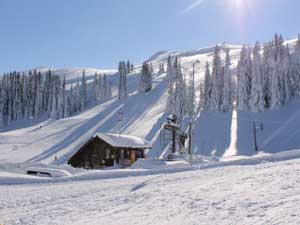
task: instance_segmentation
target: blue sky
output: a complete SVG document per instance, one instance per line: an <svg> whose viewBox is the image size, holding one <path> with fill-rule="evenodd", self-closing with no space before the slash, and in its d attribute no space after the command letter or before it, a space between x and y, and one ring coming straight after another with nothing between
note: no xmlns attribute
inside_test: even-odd
<svg viewBox="0 0 300 225"><path fill-rule="evenodd" d="M186 50L204 47L222 42L235 43L239 44L244 43L253 44L256 40L265 41L271 38L275 32L282 33L285 38L295 37L300 31L300 0L294 0L71 0L0 0L0 73L12 70L22 70L40 66L61 67L78 67L115 68L119 60L125 60L129 59L136 63L140 63L153 54L160 50Z"/></svg>

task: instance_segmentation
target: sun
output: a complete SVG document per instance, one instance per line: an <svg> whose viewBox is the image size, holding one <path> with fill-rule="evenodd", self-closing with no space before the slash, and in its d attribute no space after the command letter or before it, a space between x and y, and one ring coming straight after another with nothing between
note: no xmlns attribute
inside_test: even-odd
<svg viewBox="0 0 300 225"><path fill-rule="evenodd" d="M241 9L242 8L245 3L246 5L246 0L229 0L231 1L231 5L237 9Z"/></svg>

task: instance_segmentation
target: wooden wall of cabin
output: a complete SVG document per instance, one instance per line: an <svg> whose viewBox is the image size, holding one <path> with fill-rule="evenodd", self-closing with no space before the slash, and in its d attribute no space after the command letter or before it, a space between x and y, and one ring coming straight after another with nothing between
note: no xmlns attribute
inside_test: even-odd
<svg viewBox="0 0 300 225"><path fill-rule="evenodd" d="M104 142L98 138L95 138L89 142L84 146L69 160L69 164L76 168L97 169L110 166L113 166L114 162L114 149L109 145Z"/></svg>
<svg viewBox="0 0 300 225"><path fill-rule="evenodd" d="M139 158L144 158L144 150L140 149L120 148L115 148L98 138L94 138L85 145L70 159L68 163L72 166L78 168L95 169L99 169L105 167L109 167L114 165L114 159L118 165L122 155L126 159L130 160L131 163L135 162Z"/></svg>

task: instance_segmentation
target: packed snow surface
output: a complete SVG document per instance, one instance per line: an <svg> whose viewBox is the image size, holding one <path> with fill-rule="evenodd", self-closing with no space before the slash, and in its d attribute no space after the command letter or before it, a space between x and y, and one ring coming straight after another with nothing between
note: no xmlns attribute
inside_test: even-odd
<svg viewBox="0 0 300 225"><path fill-rule="evenodd" d="M235 165L204 169L187 170L180 172L166 172L159 174L144 176L133 176L120 178L46 184L33 184L10 186L0 186L0 223L14 225L18 224L29 225L95 224L198 224L300 224L300 211L298 206L300 202L300 159L293 160L249 165Z"/></svg>

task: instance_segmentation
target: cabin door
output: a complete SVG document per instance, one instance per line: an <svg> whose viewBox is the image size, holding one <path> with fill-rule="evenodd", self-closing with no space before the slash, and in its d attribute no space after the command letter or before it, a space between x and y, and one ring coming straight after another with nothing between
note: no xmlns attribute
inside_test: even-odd
<svg viewBox="0 0 300 225"><path fill-rule="evenodd" d="M134 163L136 160L136 152L132 150L130 155L130 159L131 163Z"/></svg>

